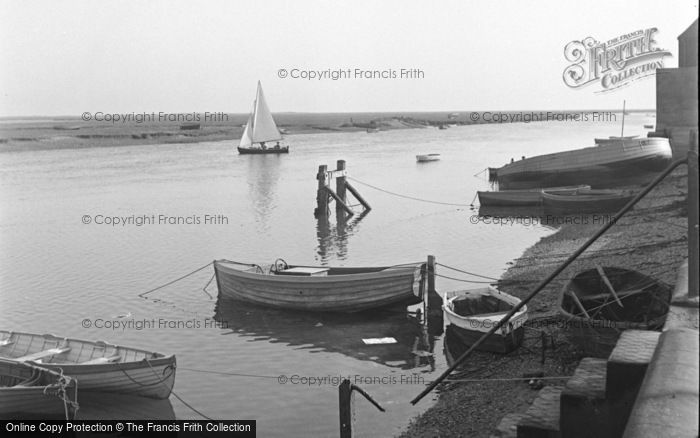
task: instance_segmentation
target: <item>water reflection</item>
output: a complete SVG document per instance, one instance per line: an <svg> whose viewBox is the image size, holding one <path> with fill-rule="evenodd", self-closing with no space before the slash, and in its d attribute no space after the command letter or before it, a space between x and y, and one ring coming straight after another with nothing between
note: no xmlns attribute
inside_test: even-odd
<svg viewBox="0 0 700 438"><path fill-rule="evenodd" d="M361 221L370 211L364 210L359 214L348 217L345 213L339 212L336 215L336 225L332 226L328 215L317 217L317 237L318 243L316 251L319 261L324 263L333 260L346 260L348 253L348 238L358 231L357 227Z"/></svg>
<svg viewBox="0 0 700 438"><path fill-rule="evenodd" d="M77 415L77 419L84 420L122 420L126 419L137 420L147 420L151 419L164 420L175 420L176 418L170 399L158 400L130 395L111 393L89 392L80 392L78 401L80 406Z"/></svg>
<svg viewBox="0 0 700 438"><path fill-rule="evenodd" d="M222 326L232 330L228 333L252 338L252 342L282 343L291 346L311 350L339 353L360 360L372 361L387 366L404 370L424 367L428 367L432 371L436 367L433 355L434 339L428 335L427 328L421 323L420 318L403 310L385 310L355 314L337 314L297 312L260 307L220 296L217 301L214 317ZM362 340L378 338L394 338L396 343L368 345Z"/></svg>
<svg viewBox="0 0 700 438"><path fill-rule="evenodd" d="M281 157L275 154L262 154L260 155L249 155L239 158L247 160L247 184L249 188L249 197L252 204L255 223L260 225L264 231L269 229L268 221L271 216L271 212L276 204L275 202L276 186L280 177Z"/></svg>

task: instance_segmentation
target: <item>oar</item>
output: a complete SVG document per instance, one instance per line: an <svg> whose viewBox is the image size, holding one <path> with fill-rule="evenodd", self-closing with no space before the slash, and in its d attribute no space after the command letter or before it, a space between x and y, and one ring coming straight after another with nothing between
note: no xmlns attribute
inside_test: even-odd
<svg viewBox="0 0 700 438"><path fill-rule="evenodd" d="M591 316L590 316L574 291L568 291L568 293L573 299L575 303L579 309L588 319L592 319Z"/></svg>
<svg viewBox="0 0 700 438"><path fill-rule="evenodd" d="M595 266L597 270L603 281L611 292L617 303L620 307L624 307L616 292L605 273L602 267L596 263Z"/></svg>

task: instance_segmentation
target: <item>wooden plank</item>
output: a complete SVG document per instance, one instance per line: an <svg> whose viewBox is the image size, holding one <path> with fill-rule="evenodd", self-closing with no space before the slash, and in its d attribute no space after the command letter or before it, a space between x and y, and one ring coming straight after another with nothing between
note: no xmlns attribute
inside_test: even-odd
<svg viewBox="0 0 700 438"><path fill-rule="evenodd" d="M61 354L70 351L70 347L64 347L62 348L54 348L27 355L20 357L13 359L21 362L28 361L35 361L47 357Z"/></svg>
<svg viewBox="0 0 700 438"><path fill-rule="evenodd" d="M113 355L115 356L105 357L100 357L96 358L86 361L79 363L82 365L89 365L102 364L119 361L122 357L119 355Z"/></svg>

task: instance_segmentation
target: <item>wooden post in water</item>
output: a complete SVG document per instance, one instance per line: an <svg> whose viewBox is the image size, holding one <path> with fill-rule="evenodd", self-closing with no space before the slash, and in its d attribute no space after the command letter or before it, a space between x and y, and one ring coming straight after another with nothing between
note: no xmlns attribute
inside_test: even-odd
<svg viewBox="0 0 700 438"><path fill-rule="evenodd" d="M442 315L442 300L435 288L436 260L435 256L429 254L427 261L427 267L428 295L427 299L428 303L428 315L435 315L439 312Z"/></svg>
<svg viewBox="0 0 700 438"><path fill-rule="evenodd" d="M318 184L317 193L317 206L313 214L317 217L326 216L328 211L328 194L326 191L326 179L327 165L320 165L317 175Z"/></svg>
<svg viewBox="0 0 700 438"><path fill-rule="evenodd" d="M347 205L346 200L346 178L343 172L346 168L346 164L345 160L337 160L337 167L336 169L339 173L336 178L336 193L339 199L336 203L336 214L339 216L345 213L346 209L344 207Z"/></svg>
<svg viewBox="0 0 700 438"><path fill-rule="evenodd" d="M339 409L340 431L340 438L352 438L352 428L353 406L353 402L352 385L349 379L344 379L339 387Z"/></svg>
<svg viewBox="0 0 700 438"><path fill-rule="evenodd" d="M699 264L700 260L699 247L700 242L699 237L699 204L698 197L699 193L698 168L698 130L693 130L690 135L690 145L687 157L688 164L688 298L697 298L699 293Z"/></svg>

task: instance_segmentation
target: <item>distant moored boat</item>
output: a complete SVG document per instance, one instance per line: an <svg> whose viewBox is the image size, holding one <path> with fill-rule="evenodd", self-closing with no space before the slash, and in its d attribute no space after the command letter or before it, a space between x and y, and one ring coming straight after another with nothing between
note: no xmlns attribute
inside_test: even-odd
<svg viewBox="0 0 700 438"><path fill-rule="evenodd" d="M583 184L590 184L594 187L602 187L632 183L645 183L649 181L669 164L672 158L672 151L667 138L644 138L614 137L606 139L596 139L596 146L580 149L537 156L512 162L499 168L490 168L489 176L490 180L498 183L501 189L520 189Z"/></svg>
<svg viewBox="0 0 700 438"><path fill-rule="evenodd" d="M426 154L416 155L416 161L419 162L425 162L436 161L440 160L441 156L439 153L433 153L429 154Z"/></svg>

